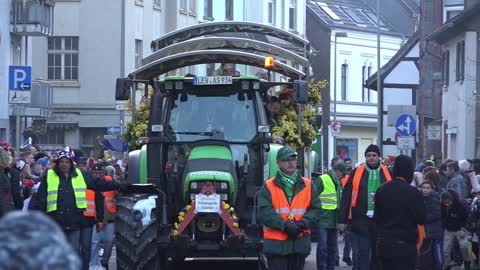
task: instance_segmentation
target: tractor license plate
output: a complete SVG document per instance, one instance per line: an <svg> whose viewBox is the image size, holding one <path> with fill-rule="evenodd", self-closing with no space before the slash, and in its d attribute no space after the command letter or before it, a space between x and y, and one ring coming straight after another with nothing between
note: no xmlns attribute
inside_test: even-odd
<svg viewBox="0 0 480 270"><path fill-rule="evenodd" d="M201 194L199 194L195 196L195 209L197 213L219 213L220 209L220 196L219 194L207 195Z"/></svg>
<svg viewBox="0 0 480 270"><path fill-rule="evenodd" d="M228 84L232 84L232 77L230 76L196 76L193 81L194 85L217 85Z"/></svg>

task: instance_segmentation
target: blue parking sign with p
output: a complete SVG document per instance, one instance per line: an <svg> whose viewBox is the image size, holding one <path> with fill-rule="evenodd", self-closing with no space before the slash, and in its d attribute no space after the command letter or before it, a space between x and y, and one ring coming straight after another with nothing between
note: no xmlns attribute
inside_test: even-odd
<svg viewBox="0 0 480 270"><path fill-rule="evenodd" d="M9 90L20 90L29 91L31 88L31 67L29 66L9 66Z"/></svg>

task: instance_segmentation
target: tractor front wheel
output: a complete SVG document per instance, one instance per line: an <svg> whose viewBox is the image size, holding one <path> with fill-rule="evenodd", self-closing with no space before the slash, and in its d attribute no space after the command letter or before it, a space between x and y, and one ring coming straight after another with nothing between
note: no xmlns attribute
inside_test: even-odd
<svg viewBox="0 0 480 270"><path fill-rule="evenodd" d="M121 196L117 198L116 230L117 270L154 270L163 269L167 264L159 253L157 242L157 237L159 222L154 210L156 207L154 195L149 194L132 194L125 196Z"/></svg>

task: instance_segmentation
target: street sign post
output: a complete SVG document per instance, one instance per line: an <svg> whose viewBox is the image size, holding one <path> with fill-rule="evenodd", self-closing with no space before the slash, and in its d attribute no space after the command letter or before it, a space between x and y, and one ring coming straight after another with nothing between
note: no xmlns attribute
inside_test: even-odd
<svg viewBox="0 0 480 270"><path fill-rule="evenodd" d="M31 91L30 93L31 87L31 66L9 66L9 104L26 104L30 103Z"/></svg>
<svg viewBox="0 0 480 270"><path fill-rule="evenodd" d="M415 133L416 129L416 121L414 117L412 115L408 114L402 114L397 118L395 126L397 132L400 136L401 137L406 137L411 136Z"/></svg>

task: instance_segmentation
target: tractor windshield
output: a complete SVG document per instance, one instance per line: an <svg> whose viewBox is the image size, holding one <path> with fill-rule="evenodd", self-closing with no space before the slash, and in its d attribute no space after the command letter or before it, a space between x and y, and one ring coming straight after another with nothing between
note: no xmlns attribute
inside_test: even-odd
<svg viewBox="0 0 480 270"><path fill-rule="evenodd" d="M242 143L249 142L256 136L256 130L255 105L250 95L239 93L223 96L198 96L190 94L180 94L173 102L170 112L169 127L168 131L171 137L177 142L191 142L199 140L212 139L220 139L232 142Z"/></svg>

